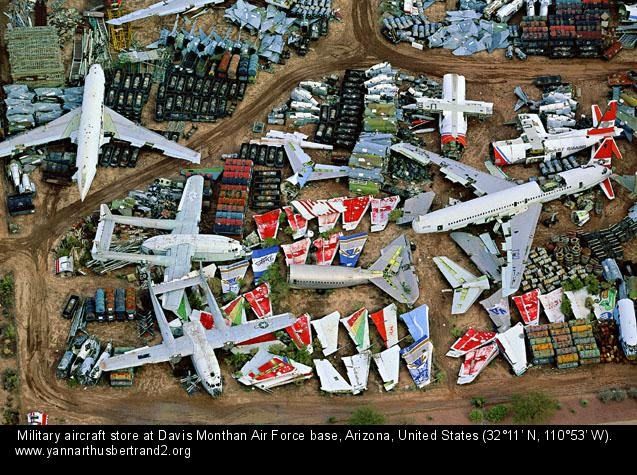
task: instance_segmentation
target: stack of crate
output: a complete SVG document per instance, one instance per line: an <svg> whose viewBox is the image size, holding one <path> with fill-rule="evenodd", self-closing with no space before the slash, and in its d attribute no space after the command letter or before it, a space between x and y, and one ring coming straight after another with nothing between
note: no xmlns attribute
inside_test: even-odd
<svg viewBox="0 0 637 475"><path fill-rule="evenodd" d="M599 348L598 347L593 332L592 325L587 321L583 319L569 321L570 331L579 356L579 360L581 365L595 364L601 361Z"/></svg>
<svg viewBox="0 0 637 475"><path fill-rule="evenodd" d="M243 235L243 226L249 195L252 176L253 164L252 160L231 159L227 159L225 165L218 197L214 228L214 233L217 234L241 238Z"/></svg>
<svg viewBox="0 0 637 475"><path fill-rule="evenodd" d="M532 354L532 363L535 365L543 365L552 364L555 360L555 355L549 331L549 325L538 325L536 326L526 326L525 328L526 334Z"/></svg>
<svg viewBox="0 0 637 475"><path fill-rule="evenodd" d="M579 365L579 358L577 349L574 345L569 326L567 322L560 322L558 323L553 323L549 325L549 331L551 336L551 340L556 357L556 364L559 369L564 369L576 367Z"/></svg>
<svg viewBox="0 0 637 475"><path fill-rule="evenodd" d="M527 55L547 55L549 48L549 30L547 21L547 17L535 16L525 16L520 24L520 29L522 30L521 39L522 45Z"/></svg>

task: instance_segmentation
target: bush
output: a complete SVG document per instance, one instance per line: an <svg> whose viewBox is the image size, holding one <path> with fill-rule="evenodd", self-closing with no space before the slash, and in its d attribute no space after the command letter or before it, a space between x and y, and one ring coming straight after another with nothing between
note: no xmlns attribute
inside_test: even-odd
<svg viewBox="0 0 637 475"><path fill-rule="evenodd" d="M8 274L3 277L0 281L0 304L3 306L8 307L12 306L13 302L14 287L14 283L12 275Z"/></svg>
<svg viewBox="0 0 637 475"><path fill-rule="evenodd" d="M481 409L477 409L477 408L472 410L469 414L469 420L474 423L479 423L483 422L484 418L484 411Z"/></svg>
<svg viewBox="0 0 637 475"><path fill-rule="evenodd" d="M610 401L620 402L626 400L630 393L624 389L612 388L611 389L603 390L598 393L598 399L603 403L612 402Z"/></svg>
<svg viewBox="0 0 637 475"><path fill-rule="evenodd" d="M19 414L17 410L11 408L5 407L3 415L4 419L4 424L7 425L18 425L19 423Z"/></svg>
<svg viewBox="0 0 637 475"><path fill-rule="evenodd" d="M504 405L496 405L491 408L486 412L485 417L489 422L493 423L497 423L502 421L508 416L509 412L509 408Z"/></svg>
<svg viewBox="0 0 637 475"><path fill-rule="evenodd" d="M464 333L465 332L461 329L455 326L453 326L450 331L452 336L457 339L458 338L460 338Z"/></svg>
<svg viewBox="0 0 637 475"><path fill-rule="evenodd" d="M382 425L385 421L385 417L381 414L372 408L368 407L362 407L353 412L349 419L349 425Z"/></svg>
<svg viewBox="0 0 637 475"><path fill-rule="evenodd" d="M225 363L232 367L234 372L239 371L243 365L247 363L253 356L252 354L248 353L249 354L235 353L230 353L228 357L224 359Z"/></svg>
<svg viewBox="0 0 637 475"><path fill-rule="evenodd" d="M546 421L551 418L558 406L557 401L544 393L538 392L534 392L526 395L514 395L512 401L512 406L513 418L516 423L528 424L529 423L541 423Z"/></svg>
<svg viewBox="0 0 637 475"><path fill-rule="evenodd" d="M279 345L275 345L270 347L269 351L273 354L286 357L300 363L308 366L312 366L312 358L306 349L298 349L294 343L290 342L287 346Z"/></svg>
<svg viewBox="0 0 637 475"><path fill-rule="evenodd" d="M590 274L585 278L584 282L586 286L589 293L595 295L599 294L600 290L600 283L598 279L592 274Z"/></svg>
<svg viewBox="0 0 637 475"><path fill-rule="evenodd" d="M263 248L267 248L279 245L280 243L280 241L275 238L268 238L264 240L262 244L263 246Z"/></svg>
<svg viewBox="0 0 637 475"><path fill-rule="evenodd" d="M19 382L19 378L16 370L10 368L3 371L3 387L7 392L12 392L18 388Z"/></svg>
<svg viewBox="0 0 637 475"><path fill-rule="evenodd" d="M288 295L289 291L289 285L286 278L282 274L278 258L277 261L269 267L261 277L261 282L268 282L270 285L270 296L273 303L278 303Z"/></svg>
<svg viewBox="0 0 637 475"><path fill-rule="evenodd" d="M389 217L389 221L393 223L394 223L403 216L403 210L401 209L395 209L390 212Z"/></svg>
<svg viewBox="0 0 637 475"><path fill-rule="evenodd" d="M562 302L560 306L560 310L564 315L566 319L570 319L574 317L574 315L572 311L571 303L567 296L563 294L563 297Z"/></svg>
<svg viewBox="0 0 637 475"><path fill-rule="evenodd" d="M577 291L578 290L582 289L585 285L580 278L576 277L571 278L571 282L573 286L573 290Z"/></svg>
<svg viewBox="0 0 637 475"><path fill-rule="evenodd" d="M475 397L471 399L471 404L476 408L481 408L485 405L486 401L486 399L482 397Z"/></svg>

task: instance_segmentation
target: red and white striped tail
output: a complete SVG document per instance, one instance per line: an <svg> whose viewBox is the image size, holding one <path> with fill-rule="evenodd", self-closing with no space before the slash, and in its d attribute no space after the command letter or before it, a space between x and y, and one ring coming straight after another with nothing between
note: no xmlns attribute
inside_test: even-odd
<svg viewBox="0 0 637 475"><path fill-rule="evenodd" d="M598 145L592 148L591 161L601 162L606 167L610 169L612 165L612 159L615 158L621 159L622 155L613 137L607 137ZM600 183L600 187L608 199L611 200L615 198L615 194L610 179L606 179L604 182Z"/></svg>

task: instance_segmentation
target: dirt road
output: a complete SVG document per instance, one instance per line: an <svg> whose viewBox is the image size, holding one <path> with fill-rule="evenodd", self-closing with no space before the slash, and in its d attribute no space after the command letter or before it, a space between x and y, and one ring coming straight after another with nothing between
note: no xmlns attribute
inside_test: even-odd
<svg viewBox="0 0 637 475"><path fill-rule="evenodd" d="M58 237L79 219L129 190L143 187L157 177L174 175L182 164L147 153L135 170L118 171L116 176L99 173L85 202L80 202L76 189L59 190L45 186L40 188L37 213L25 219L25 234L0 237L0 267L14 272L17 286L17 316L20 341L21 395L23 412L34 409L47 410L55 422L166 423L324 423L329 416L342 420L363 403L373 405L386 414L391 422L436 422L464 422L471 396L480 395L494 402L506 400L512 394L540 388L560 398L592 397L600 387L635 385L636 369L625 365L607 365L567 372L539 371L514 380L508 374L505 362L497 361L497 378L482 378L469 387L457 387L452 374L446 382L427 392L405 389L393 395L371 390L360 398L321 396L315 388L283 388L274 394L247 392L236 388L216 401L203 394L188 399L172 379L162 389L152 381L165 380L166 367L143 368L140 379L142 387L127 392L109 388L89 392L67 386L54 378L54 369L60 348L51 342L59 317L54 311L61 303L52 286L50 250ZM587 83L602 84L609 73L634 68L636 55L624 52L609 63L598 60L556 61L531 56L527 62L505 60L501 54L455 57L445 50L419 51L403 45L395 47L387 43L378 32L375 0L337 0L345 21L304 58L294 58L272 75L262 74L257 85L231 118L209 126L202 126L188 145L203 152L205 166L215 163L222 152L235 151L254 120L263 118L272 107L280 102L299 81L387 60L400 69L439 77L448 72L466 74L470 89L490 91L496 100L497 94L511 96L512 86L541 74L558 74ZM637 419L637 405L630 400L620 415L609 411L581 411L580 422ZM444 323L437 323L434 331L446 335L437 343L441 352L450 338ZM485 151L488 138L466 152L474 154L475 163ZM436 247L428 238L418 238L419 245ZM409 387L407 376L403 374L401 387ZM469 134L481 135L478 127ZM627 157L634 164L634 151ZM437 296L438 304L449 304ZM455 371L457 367L448 366L444 370Z"/></svg>

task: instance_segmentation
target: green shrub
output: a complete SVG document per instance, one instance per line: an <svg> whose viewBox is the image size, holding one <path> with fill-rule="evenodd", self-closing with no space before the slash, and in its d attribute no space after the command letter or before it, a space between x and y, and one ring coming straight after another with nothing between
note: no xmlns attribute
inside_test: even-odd
<svg viewBox="0 0 637 475"><path fill-rule="evenodd" d="M354 411L350 417L348 421L350 425L380 425L384 424L385 418L382 414L372 408L368 407L363 407Z"/></svg>
<svg viewBox="0 0 637 475"><path fill-rule="evenodd" d="M502 421L508 416L509 412L509 408L504 405L497 405L487 410L485 416L486 420L492 423L497 423Z"/></svg>
<svg viewBox="0 0 637 475"><path fill-rule="evenodd" d="M479 423L483 422L484 418L484 411L481 409L476 408L472 410L469 414L469 420L474 423Z"/></svg>
<svg viewBox="0 0 637 475"><path fill-rule="evenodd" d="M524 395L515 395L512 399L512 407L513 418L516 423L526 424L533 423L541 423L546 421L551 418L558 406L557 401L544 393L538 392L534 392Z"/></svg>

